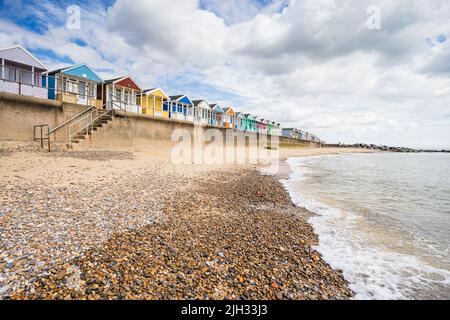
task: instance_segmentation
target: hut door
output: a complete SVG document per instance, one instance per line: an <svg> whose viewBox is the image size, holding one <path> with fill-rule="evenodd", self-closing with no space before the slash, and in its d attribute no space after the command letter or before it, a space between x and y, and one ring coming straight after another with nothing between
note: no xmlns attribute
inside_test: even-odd
<svg viewBox="0 0 450 320"><path fill-rule="evenodd" d="M78 99L78 103L81 104L87 105L87 85L85 82L81 82L80 80L78 88L78 93L79 94Z"/></svg>

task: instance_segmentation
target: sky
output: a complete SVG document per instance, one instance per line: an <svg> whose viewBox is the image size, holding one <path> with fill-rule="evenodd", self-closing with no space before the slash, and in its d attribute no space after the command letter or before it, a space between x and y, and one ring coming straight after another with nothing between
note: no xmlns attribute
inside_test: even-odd
<svg viewBox="0 0 450 320"><path fill-rule="evenodd" d="M0 0L0 47L20 44L36 55L50 70L76 63L88 63L105 79L130 75L144 88L161 87L168 95L185 94L192 99L206 98L210 103L217 103L279 122L285 127L296 127L313 133L329 143L368 143L425 148L450 148L450 1L446 0L218 0L116 0L46 1ZM73 5L80 7L79 19L73 20Z"/></svg>

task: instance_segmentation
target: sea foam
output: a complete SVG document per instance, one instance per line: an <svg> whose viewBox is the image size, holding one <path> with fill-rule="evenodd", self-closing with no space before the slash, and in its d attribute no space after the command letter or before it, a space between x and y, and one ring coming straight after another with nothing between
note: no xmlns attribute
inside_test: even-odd
<svg viewBox="0 0 450 320"><path fill-rule="evenodd" d="M294 204L302 207L316 214L308 220L312 225L319 238L319 245L313 249L319 251L332 268L342 270L344 278L349 281L350 287L355 293L355 299L404 299L427 298L446 298L446 296L439 296L440 287L447 288L450 284L450 272L430 266L419 258L411 255L389 250L381 246L374 245L365 230L359 227L365 223L364 218L356 213L329 206L315 199L302 195L300 182L305 181L308 170L302 163L305 159L299 158L292 158L287 161L292 169L288 179L280 181L289 193ZM425 292L436 292L436 296L429 296L433 293L422 293Z"/></svg>

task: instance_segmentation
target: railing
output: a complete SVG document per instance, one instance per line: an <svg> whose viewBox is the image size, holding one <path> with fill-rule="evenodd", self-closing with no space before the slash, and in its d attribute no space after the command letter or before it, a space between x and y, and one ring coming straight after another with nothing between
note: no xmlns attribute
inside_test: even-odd
<svg viewBox="0 0 450 320"><path fill-rule="evenodd" d="M51 151L50 138L50 133L49 135L50 130L48 125L46 124L44 125L35 125L33 129L33 141L40 141L41 148L44 148L44 140L47 140L48 148L49 153ZM36 129L40 129L37 131L40 132L40 133L39 137L36 133ZM46 135L48 136L44 137L44 133L48 134ZM46 128L46 131L48 132L45 132L44 128Z"/></svg>
<svg viewBox="0 0 450 320"><path fill-rule="evenodd" d="M17 68L10 66L5 65L1 67L1 79L5 81L15 82L16 83L21 84L38 86L42 86L42 74L43 72L28 70Z"/></svg>
<svg viewBox="0 0 450 320"><path fill-rule="evenodd" d="M86 135L93 131L93 116L94 110L91 110L88 114L74 122L68 126L68 143L71 144L72 142L72 138L79 133L80 133L85 130L86 130ZM86 122L86 126L82 126L84 122ZM77 130L77 126L81 126L81 128Z"/></svg>
<svg viewBox="0 0 450 320"><path fill-rule="evenodd" d="M112 109L105 112L99 115L98 117L94 118L93 114L98 111L94 109L93 111L88 114L84 117L73 123L68 127L68 141L70 145L72 142L72 138L77 135L83 133L85 130L87 136L88 135L93 132L94 126L95 123L105 117L114 115L113 114L113 110ZM74 126L82 123L85 121L86 123L87 124L78 129ZM75 130L75 132L71 131Z"/></svg>
<svg viewBox="0 0 450 320"><path fill-rule="evenodd" d="M183 103L180 103L176 102L178 103L173 103L169 104L169 112L170 118L181 120L190 120L194 121L194 107Z"/></svg>
<svg viewBox="0 0 450 320"><path fill-rule="evenodd" d="M97 85L86 81L76 82L47 75L40 71L33 71L5 65L0 67L0 80L10 85L6 86L0 86L0 91L4 91L19 94L24 94L24 88L32 88L39 91L40 98L48 98L64 102L73 103L91 106L101 107L101 101L97 99ZM15 83L18 87L13 87Z"/></svg>
<svg viewBox="0 0 450 320"><path fill-rule="evenodd" d="M67 125L71 122L78 118L84 114L96 108L93 107L88 107L90 108L86 109L68 120L67 120L50 131L49 134L54 133L60 129Z"/></svg>
<svg viewBox="0 0 450 320"><path fill-rule="evenodd" d="M127 118L127 110L126 105L127 107L128 103L124 101L120 98L117 98L117 96L113 94L111 96L110 94L111 100L111 104L112 104L110 112L111 111L115 109L114 107L116 107L116 109L123 110L125 118ZM106 109L107 108L107 104L104 104L104 108Z"/></svg>
<svg viewBox="0 0 450 320"><path fill-rule="evenodd" d="M51 138L51 134L54 134L54 138L56 139L56 132L57 132L66 127L68 127L68 141L69 145L73 136L72 131L75 124L79 124L80 123L85 119L89 117L92 119L92 114L97 111L96 107L89 107L56 127L54 129L48 130L47 136L48 140L49 148L50 151Z"/></svg>
<svg viewBox="0 0 450 320"><path fill-rule="evenodd" d="M71 145L73 137L84 132L88 135L93 132L94 124L99 120L105 117L114 115L114 110L118 109L124 111L124 117L127 118L127 107L128 103L119 98L115 95L110 95L111 99L111 109L99 115L98 117L94 118L94 114L98 109L95 107L91 107L89 112L81 118L74 122L69 125L68 130L68 141ZM102 107L106 109L107 105L105 103ZM84 115L82 113L77 116Z"/></svg>
<svg viewBox="0 0 450 320"><path fill-rule="evenodd" d="M141 113L148 115L155 116L162 116L163 118L166 113L170 118L171 110L171 102L164 98L151 95L151 99L149 96L144 95L136 99L136 103L138 104L140 103L139 107L141 108Z"/></svg>

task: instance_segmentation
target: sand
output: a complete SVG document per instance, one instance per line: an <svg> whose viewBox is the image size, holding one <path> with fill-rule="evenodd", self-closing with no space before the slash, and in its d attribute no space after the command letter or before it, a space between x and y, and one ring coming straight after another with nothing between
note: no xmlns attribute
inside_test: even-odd
<svg viewBox="0 0 450 320"><path fill-rule="evenodd" d="M27 299L232 299L344 299L352 295L340 273L330 268L312 248L318 241L307 221L310 212L294 207L275 176L262 176L256 165L173 165L169 159L170 150L132 152L116 150L66 152L57 148L51 153L36 151L36 144L0 143L0 232L1 236L0 269L0 298ZM281 148L280 158L343 152L338 149L308 149Z"/></svg>

